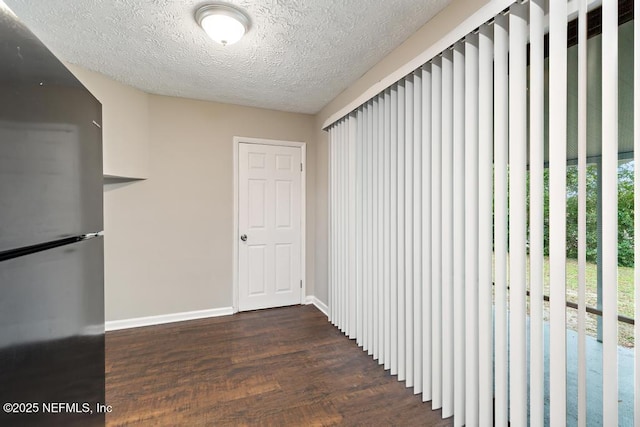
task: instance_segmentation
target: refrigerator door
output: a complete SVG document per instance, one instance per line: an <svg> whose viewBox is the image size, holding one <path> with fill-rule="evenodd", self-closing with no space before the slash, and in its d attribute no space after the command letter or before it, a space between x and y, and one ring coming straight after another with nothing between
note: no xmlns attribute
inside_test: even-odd
<svg viewBox="0 0 640 427"><path fill-rule="evenodd" d="M0 388L0 402L39 402L40 409L38 414L7 414L0 411L0 425L103 425L104 415L97 412L97 403L105 403L103 256L103 237L91 239L26 256L0 262ZM77 407L65 408L63 413L44 413L42 405L48 402L81 403ZM85 412L83 403L88 403L93 413Z"/></svg>
<svg viewBox="0 0 640 427"><path fill-rule="evenodd" d="M49 51L12 15L0 7L0 252L102 230L102 164L101 105Z"/></svg>

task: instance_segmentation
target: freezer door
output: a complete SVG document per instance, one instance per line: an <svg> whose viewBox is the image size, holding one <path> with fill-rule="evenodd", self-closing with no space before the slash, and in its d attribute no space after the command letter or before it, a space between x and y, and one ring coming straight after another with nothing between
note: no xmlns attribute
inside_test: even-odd
<svg viewBox="0 0 640 427"><path fill-rule="evenodd" d="M0 7L0 106L0 252L102 230L102 160L101 105L49 51L18 21Z"/></svg>
<svg viewBox="0 0 640 427"><path fill-rule="evenodd" d="M104 403L104 314L103 237L97 237L77 243L0 262L0 376L0 402L66 402L90 403L93 414L83 412L83 408L62 414L47 414L13 415L0 412L0 425L101 425L105 418L96 412L96 403Z"/></svg>

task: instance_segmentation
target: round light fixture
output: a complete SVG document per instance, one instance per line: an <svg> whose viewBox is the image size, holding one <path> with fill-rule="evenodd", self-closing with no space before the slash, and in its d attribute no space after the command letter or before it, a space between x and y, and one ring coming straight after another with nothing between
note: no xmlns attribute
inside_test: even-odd
<svg viewBox="0 0 640 427"><path fill-rule="evenodd" d="M195 18L198 23L213 40L223 45L230 45L235 43L241 39L245 33L249 31L250 25L250 19L244 12L232 6L225 4L210 4L199 8L196 12Z"/></svg>

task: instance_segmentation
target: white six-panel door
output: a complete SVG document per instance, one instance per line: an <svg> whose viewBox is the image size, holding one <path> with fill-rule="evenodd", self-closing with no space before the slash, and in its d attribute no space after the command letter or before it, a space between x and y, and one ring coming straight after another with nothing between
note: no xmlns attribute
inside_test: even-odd
<svg viewBox="0 0 640 427"><path fill-rule="evenodd" d="M301 199L302 195L301 148L296 147L247 143L240 143L238 155L238 210L238 256L239 310L243 311L297 304L301 303Z"/></svg>

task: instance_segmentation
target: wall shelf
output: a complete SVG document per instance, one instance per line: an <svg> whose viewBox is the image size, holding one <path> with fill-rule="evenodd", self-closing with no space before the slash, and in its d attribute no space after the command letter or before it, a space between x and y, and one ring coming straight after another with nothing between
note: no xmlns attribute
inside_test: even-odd
<svg viewBox="0 0 640 427"><path fill-rule="evenodd" d="M132 177L121 176L111 175L103 175L103 184L110 184L127 183L146 180L148 178Z"/></svg>

